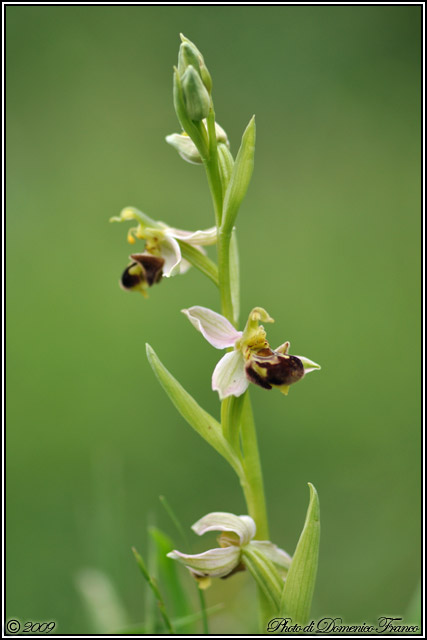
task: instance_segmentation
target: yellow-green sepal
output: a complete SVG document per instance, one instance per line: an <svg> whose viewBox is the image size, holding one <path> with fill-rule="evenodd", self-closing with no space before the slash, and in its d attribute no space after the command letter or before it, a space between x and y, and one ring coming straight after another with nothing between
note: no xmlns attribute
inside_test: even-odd
<svg viewBox="0 0 427 640"><path fill-rule="evenodd" d="M281 615L292 619L293 623L304 625L309 619L312 599L317 572L320 535L320 515L318 495L314 486L309 482L310 499L304 526L297 545L286 580L281 602Z"/></svg>

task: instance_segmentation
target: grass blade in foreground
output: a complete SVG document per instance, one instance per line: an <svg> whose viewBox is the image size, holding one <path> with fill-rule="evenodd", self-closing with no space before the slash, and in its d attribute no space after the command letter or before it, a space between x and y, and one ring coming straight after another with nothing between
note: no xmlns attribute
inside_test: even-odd
<svg viewBox="0 0 427 640"><path fill-rule="evenodd" d="M156 527L149 527L149 536L154 541L156 550L159 580L163 590L166 591L166 598L169 596L171 608L173 613L173 619L184 619L192 614L192 607L186 592L182 586L179 578L176 564L171 559L167 557L167 553L173 550L175 545L169 537ZM190 633L194 631L188 628L183 631Z"/></svg>
<svg viewBox="0 0 427 640"><path fill-rule="evenodd" d="M305 522L287 577L282 597L282 615L292 618L292 623L305 624L309 618L317 571L320 534L320 516L318 495L313 485L308 482L310 490L310 500Z"/></svg>
<svg viewBox="0 0 427 640"><path fill-rule="evenodd" d="M155 582L151 577L148 572L145 566L143 559L134 547L132 550L138 565L148 585L153 592L158 604L159 610L168 631L168 632L173 634L174 632L170 619L167 613L163 599Z"/></svg>

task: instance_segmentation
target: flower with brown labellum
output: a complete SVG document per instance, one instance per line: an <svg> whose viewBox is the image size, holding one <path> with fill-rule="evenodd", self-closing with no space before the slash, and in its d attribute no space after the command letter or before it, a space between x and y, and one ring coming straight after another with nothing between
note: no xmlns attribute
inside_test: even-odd
<svg viewBox="0 0 427 640"><path fill-rule="evenodd" d="M144 253L132 254L130 258L133 262L124 270L120 281L120 285L124 290L139 291L147 298L146 289L157 283L162 279L164 262L163 258Z"/></svg>
<svg viewBox="0 0 427 640"><path fill-rule="evenodd" d="M286 395L290 385L300 380L305 375L304 366L300 358L296 356L287 354L289 343L285 343L286 347L284 352L280 352L281 347L275 351L268 347L252 352L249 356L245 366L246 377L252 382L266 389L271 389L276 386Z"/></svg>
<svg viewBox="0 0 427 640"><path fill-rule="evenodd" d="M302 356L289 355L288 351L290 344L286 342L275 350L272 350L266 338L266 333L259 321L274 322L263 308L256 307L251 311L244 331L237 331L225 317L204 307L196 306L183 311L195 328L199 330L205 338L212 346L221 349L233 347L216 365L212 378L212 388L219 392L221 400L232 395L239 397L245 392L251 382L265 389L277 388L287 396L290 385L300 381L307 373L321 368L318 364Z"/></svg>
<svg viewBox="0 0 427 640"><path fill-rule="evenodd" d="M189 262L182 257L180 242L186 243L204 255L206 254L204 247L215 244L217 240L217 230L215 226L208 229L195 231L188 231L171 227L160 221L154 221L145 214L132 207L126 207L118 217L111 218L111 222L121 222L135 220L138 225L129 229L127 235L128 242L133 245L138 240L145 240L144 255L148 254L163 259L162 275L167 278L178 274L184 274L191 266Z"/></svg>

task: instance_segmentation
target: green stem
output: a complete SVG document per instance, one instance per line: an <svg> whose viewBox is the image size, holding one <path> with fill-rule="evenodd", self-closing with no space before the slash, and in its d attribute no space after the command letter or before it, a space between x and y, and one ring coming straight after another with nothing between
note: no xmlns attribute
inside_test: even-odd
<svg viewBox="0 0 427 640"><path fill-rule="evenodd" d="M215 212L216 225L218 230L217 250L218 254L218 269L222 314L234 324L234 317L231 293L230 274L230 241L231 237L230 233L224 233L220 231L222 221L223 199L222 185L219 168L217 144L215 126L215 114L212 105L207 121L209 140L209 158L204 162Z"/></svg>
<svg viewBox="0 0 427 640"><path fill-rule="evenodd" d="M241 417L244 400L244 395L240 396L241 397L230 396L224 399L221 404L221 423L224 437L231 445L234 452L235 452L241 460L242 456L239 437ZM243 473L241 477L243 479Z"/></svg>
<svg viewBox="0 0 427 640"><path fill-rule="evenodd" d="M231 291L230 266L230 245L231 237L228 233L224 233L219 229L218 238L218 265L219 283L221 302L222 314L234 325L234 315Z"/></svg>
<svg viewBox="0 0 427 640"><path fill-rule="evenodd" d="M262 540L269 540L267 515L261 467L255 427L249 393L246 392L239 402L239 420L226 399L222 404L222 412L224 435L231 440L234 447L238 448L238 424L234 424L236 417L237 423L241 421L241 438L244 458L243 463L243 473L240 478L249 514L255 521L257 530L256 538ZM207 120L209 139L209 158L204 162L215 212L216 223L218 231L217 247L218 255L218 271L222 313L231 323L235 324L235 315L233 311L232 290L230 271L230 245L232 229L228 230L221 229L223 206L223 194L218 161L217 144L215 130L215 115L212 107ZM267 621L271 613L271 606L262 590L258 589L258 597L261 632L265 631Z"/></svg>
<svg viewBox="0 0 427 640"><path fill-rule="evenodd" d="M219 168L217 143L215 127L215 115L212 103L209 115L207 119L207 125L209 141L209 158L205 161L205 165L210 189L213 201L217 228L219 229L222 221L223 196L222 189L222 185Z"/></svg>
<svg viewBox="0 0 427 640"><path fill-rule="evenodd" d="M249 394L247 390L242 412L241 431L242 445L244 458L243 462L244 474L244 478L242 485L250 516L254 519L257 527L256 538L262 540L269 540L269 534L267 514L261 466L254 420Z"/></svg>

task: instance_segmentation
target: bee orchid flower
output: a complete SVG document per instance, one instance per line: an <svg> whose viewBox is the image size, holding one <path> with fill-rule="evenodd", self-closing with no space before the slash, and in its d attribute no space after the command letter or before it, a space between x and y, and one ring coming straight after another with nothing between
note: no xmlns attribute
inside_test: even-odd
<svg viewBox="0 0 427 640"><path fill-rule="evenodd" d="M217 577L226 578L241 570L245 569L245 557L250 554L260 554L266 561L271 563L281 577L285 578L291 563L291 557L284 551L269 541L261 541L253 539L256 533L256 526L254 520L248 515L237 516L233 514L224 512L213 512L203 517L191 527L198 536L210 531L217 531L222 532L218 538L218 547L199 554L191 555L175 550L166 555L171 558L183 564L199 581L199 587L204 588L210 584L210 578Z"/></svg>
<svg viewBox="0 0 427 640"><path fill-rule="evenodd" d="M218 349L234 348L221 358L215 368L212 378L212 389L218 392L221 400L232 395L237 397L243 394L251 382L265 389L277 388L287 396L290 386L304 377L308 373L322 367L304 356L289 355L290 342L286 342L273 351L267 341L264 327L259 322L275 322L264 309L257 307L251 311L244 331L239 331L223 316L205 307L196 306L182 310L196 329L200 332L211 345Z"/></svg>
<svg viewBox="0 0 427 640"><path fill-rule="evenodd" d="M161 276L169 277L186 272L191 266L188 261L183 259L179 242L183 241L205 254L203 247L217 243L217 231L215 226L206 230L188 231L171 227L162 222L153 220L143 213L132 207L128 207L122 210L120 216L111 218L112 222L137 221L137 226L130 228L127 235L128 242L134 245L137 239L145 240L145 250L143 255L149 254L163 261ZM133 265L129 265L128 269Z"/></svg>

